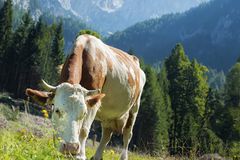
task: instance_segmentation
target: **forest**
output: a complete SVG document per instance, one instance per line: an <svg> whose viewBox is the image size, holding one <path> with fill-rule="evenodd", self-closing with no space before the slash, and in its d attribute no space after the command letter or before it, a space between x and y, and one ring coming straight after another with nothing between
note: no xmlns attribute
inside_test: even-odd
<svg viewBox="0 0 240 160"><path fill-rule="evenodd" d="M195 59L189 59L182 44L178 43L173 48L169 56L167 57L157 65L144 64L144 59L141 60L141 66L145 73L147 78L142 97L140 109L134 129L133 138L131 144L132 150L137 150L155 156L163 154L172 155L189 156L200 156L207 153L218 153L224 156L230 157L234 155L240 156L240 55L236 62L226 74L226 80L223 85L215 87L210 82L211 76L209 76L212 71ZM63 21L58 20L49 24L41 18L37 21L33 20L29 13L24 13L18 26L13 28L13 8L11 0L6 0L0 11L0 92L8 92L13 98L26 98L24 92L27 87L35 88L39 88L39 80L44 79L51 84L57 84L59 75L59 67L64 61L66 57L64 53ZM100 37L96 32L84 31L79 32L79 34L93 34ZM131 49L128 54L136 54ZM119 141L115 137L112 142Z"/></svg>

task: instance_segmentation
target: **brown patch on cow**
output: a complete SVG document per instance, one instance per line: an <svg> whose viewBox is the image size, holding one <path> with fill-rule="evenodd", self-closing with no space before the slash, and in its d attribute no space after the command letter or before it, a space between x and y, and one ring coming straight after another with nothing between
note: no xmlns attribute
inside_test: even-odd
<svg viewBox="0 0 240 160"><path fill-rule="evenodd" d="M64 63L60 78L60 83L65 82L67 82L71 84L79 84L81 79L82 73L82 57L83 49L84 49L82 45L78 45L80 46L75 46L75 47L72 54L68 56L68 57L65 63Z"/></svg>
<svg viewBox="0 0 240 160"><path fill-rule="evenodd" d="M49 95L48 93L36 90L30 89L29 88L27 89L26 90L25 94L30 97L36 102L40 105L42 106L46 105L48 101Z"/></svg>
<svg viewBox="0 0 240 160"><path fill-rule="evenodd" d="M86 46L80 45L74 47L72 55L69 55L63 67L61 74L60 83L67 82L71 84L80 84L87 89L100 89L102 88L105 81L105 75L104 77L102 73L103 71L103 67L100 62L101 60L105 58L99 49L96 49L94 52L96 52L96 60L93 60L92 55L94 54L90 53L88 53L93 51L91 45L91 39L87 36L85 36L89 38L86 43Z"/></svg>
<svg viewBox="0 0 240 160"><path fill-rule="evenodd" d="M105 95L106 94L96 94L98 95L91 96L90 95L86 101L88 107L92 107L96 105L95 104L99 102Z"/></svg>
<svg viewBox="0 0 240 160"><path fill-rule="evenodd" d="M132 126L133 122L133 114L130 112L129 111L129 115L125 128L130 128Z"/></svg>
<svg viewBox="0 0 240 160"><path fill-rule="evenodd" d="M100 63L103 58L104 58L100 52L97 49L93 52L96 52L96 56L95 61L93 58L91 53L88 53L92 51L93 50L85 50L84 48L82 58L83 59L82 72L82 78L80 84L84 87L88 89L100 89L102 88L105 81L105 75L103 75L104 66ZM88 45L89 48L91 45L90 41Z"/></svg>

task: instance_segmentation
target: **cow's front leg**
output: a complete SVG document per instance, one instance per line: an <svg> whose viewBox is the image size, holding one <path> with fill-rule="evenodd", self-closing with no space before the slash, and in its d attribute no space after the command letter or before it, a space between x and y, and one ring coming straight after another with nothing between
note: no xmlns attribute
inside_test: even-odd
<svg viewBox="0 0 240 160"><path fill-rule="evenodd" d="M100 160L102 159L102 155L104 150L106 146L110 140L112 135L112 130L108 128L103 128L102 126L102 135L100 143L94 156L94 157L91 158L91 160Z"/></svg>
<svg viewBox="0 0 240 160"><path fill-rule="evenodd" d="M86 141L89 133L89 128L85 128L87 127L83 128L82 128L80 132L80 151L76 158L79 160L87 160L85 149L86 145Z"/></svg>
<svg viewBox="0 0 240 160"><path fill-rule="evenodd" d="M84 120L84 121L82 125L82 127L80 131L79 139L80 143L80 151L76 158L79 160L85 160L87 159L86 154L85 147L86 149L86 142L89 134L90 128L93 122L96 115L96 113L98 109L98 107L94 107L96 108L92 108L88 109L88 113Z"/></svg>

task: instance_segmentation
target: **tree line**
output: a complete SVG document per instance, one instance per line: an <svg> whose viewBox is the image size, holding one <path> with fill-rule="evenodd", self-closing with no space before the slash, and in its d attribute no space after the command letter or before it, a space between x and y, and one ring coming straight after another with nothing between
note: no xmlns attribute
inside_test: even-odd
<svg viewBox="0 0 240 160"><path fill-rule="evenodd" d="M206 153L219 153L227 156L240 155L240 93L240 61L238 60L228 73L223 89L212 89L207 82L207 76L208 68L195 60L190 60L186 55L182 44L177 44L172 50L170 56L165 59L164 63L161 64L160 69L146 64L142 63L142 67L146 75L147 79L143 94L140 108L133 134L134 135L132 144L136 145L139 150L144 150L154 155L165 153L172 155L193 156L199 156Z"/></svg>
<svg viewBox="0 0 240 160"><path fill-rule="evenodd" d="M211 87L208 83L208 68L199 63L197 60L190 60L186 55L182 44L177 44L172 50L170 56L166 58L162 64L156 67L145 64L142 60L141 66L145 73L147 78L142 97L141 105L134 130L132 146L137 146L137 149L156 155L164 153L174 155L183 155L188 156L197 155L201 155L205 153L220 153L224 155L239 155L240 139L240 58L228 73L223 89L216 89ZM43 78L52 84L56 84L58 80L58 66L64 62L64 43L62 22L60 21L49 25L40 18L37 22L33 21L29 13L25 13L21 18L21 22L14 30L12 22L13 17L12 0L6 0L0 11L0 90L8 92L12 94L16 97L23 97L25 88L29 87L36 88L40 79ZM82 34L86 33L101 37L95 32L86 30L79 33Z"/></svg>
<svg viewBox="0 0 240 160"><path fill-rule="evenodd" d="M51 83L55 85L58 80L58 66L64 62L64 43L62 23L61 21L56 22L50 25L47 24L40 18L37 22L32 19L29 12L25 13L21 18L20 24L13 30L13 7L12 0L8 0L4 2L3 6L0 11L0 80L0 90L5 91L10 93L16 97L23 97L25 88L30 87L36 87L38 83L41 78L45 79Z"/></svg>

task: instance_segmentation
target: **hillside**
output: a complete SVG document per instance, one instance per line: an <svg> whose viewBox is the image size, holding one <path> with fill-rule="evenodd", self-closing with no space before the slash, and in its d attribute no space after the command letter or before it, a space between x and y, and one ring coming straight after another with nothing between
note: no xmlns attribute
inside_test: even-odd
<svg viewBox="0 0 240 160"><path fill-rule="evenodd" d="M196 58L201 62L206 65L219 70L228 70L240 55L240 32L239 28L240 24L240 1L232 0L214 0L206 4L203 4L184 13L180 14L174 14L166 15L161 18L148 20L137 24L121 32L118 32L111 36L106 41L107 43L125 50L133 49L137 55L143 57L147 63L152 63L163 59L169 54L176 43L180 42L184 45L186 52L190 58Z"/></svg>
<svg viewBox="0 0 240 160"><path fill-rule="evenodd" d="M22 101L11 99L7 94L0 93L0 157L1 160L20 159L24 160L26 159L30 159L65 160L75 160L72 156L67 157L60 153L57 149L60 140L54 140L52 134L53 136L53 128L50 119L42 117L41 112L37 110L30 105L30 112L33 113L32 111L35 110L35 115L29 114L29 112L23 112L24 105L22 106L24 102ZM108 147L104 153L104 158L108 160L119 159L120 149ZM143 160L147 159L152 160L156 160L160 158L151 157L146 155L130 152L130 159L135 160ZM87 142L86 152L89 159L95 152L97 146L93 147L90 139ZM41 116L36 116L36 111L39 115Z"/></svg>

